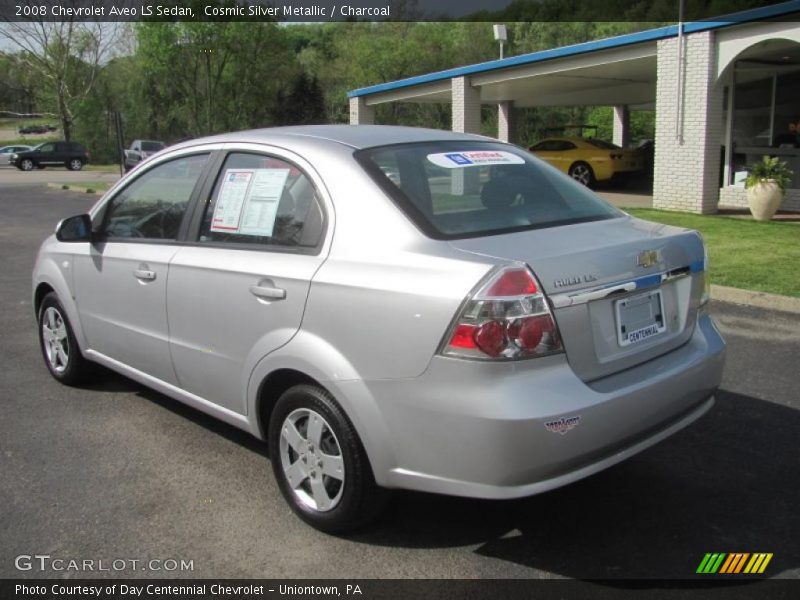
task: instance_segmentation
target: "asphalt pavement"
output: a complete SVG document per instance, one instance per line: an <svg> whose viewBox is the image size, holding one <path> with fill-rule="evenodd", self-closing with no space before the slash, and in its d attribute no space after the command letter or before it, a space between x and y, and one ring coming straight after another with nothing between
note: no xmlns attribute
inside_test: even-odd
<svg viewBox="0 0 800 600"><path fill-rule="evenodd" d="M519 501L491 502L400 492L384 518L372 527L347 538L317 533L294 517L273 481L264 444L235 429L117 375L105 372L95 384L81 388L62 387L49 376L40 356L31 306L30 275L38 245L60 218L85 211L96 198L42 187L0 187L0 331L0 412L0 577L90 576L94 573L17 571L14 560L21 555L45 554L62 559L192 561L193 570L165 572L140 567L97 575L131 577L434 578L691 578L706 552L774 552L766 577L800 578L800 451L799 372L800 315L716 302L711 308L730 346L724 379L715 407L693 426L634 458L579 483L543 495Z"/></svg>

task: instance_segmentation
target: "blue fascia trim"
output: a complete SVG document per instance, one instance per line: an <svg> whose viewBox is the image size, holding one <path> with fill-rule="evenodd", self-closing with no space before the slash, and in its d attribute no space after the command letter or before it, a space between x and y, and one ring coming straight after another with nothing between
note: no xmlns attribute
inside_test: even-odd
<svg viewBox="0 0 800 600"><path fill-rule="evenodd" d="M605 39L588 42L460 67L352 90L347 93L348 98L370 95L470 75L576 55L670 38L678 36L678 25L672 25L663 27ZM739 12L709 20L685 23L683 29L685 34L697 33L770 18L782 16L800 11L800 0L793 1Z"/></svg>

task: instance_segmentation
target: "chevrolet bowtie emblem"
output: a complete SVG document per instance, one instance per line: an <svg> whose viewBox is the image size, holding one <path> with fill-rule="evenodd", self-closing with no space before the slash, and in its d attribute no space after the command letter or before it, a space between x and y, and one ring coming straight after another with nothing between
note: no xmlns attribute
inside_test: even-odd
<svg viewBox="0 0 800 600"><path fill-rule="evenodd" d="M659 250L646 250L639 253L637 259L637 265L644 268L648 268L656 264L659 260Z"/></svg>

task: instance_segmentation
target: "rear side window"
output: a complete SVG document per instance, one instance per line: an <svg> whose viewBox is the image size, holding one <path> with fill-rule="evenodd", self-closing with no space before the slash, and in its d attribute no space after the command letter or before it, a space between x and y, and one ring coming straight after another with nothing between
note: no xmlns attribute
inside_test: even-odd
<svg viewBox="0 0 800 600"><path fill-rule="evenodd" d="M296 166L276 157L247 153L231 153L225 160L205 209L199 235L200 243L224 243L311 248L317 246L322 236L323 228L323 216L316 189L309 178Z"/></svg>
<svg viewBox="0 0 800 600"><path fill-rule="evenodd" d="M455 239L502 233L620 217L622 213L567 176L527 153L509 145L487 142L436 142L379 147L356 152L355 156L364 168L426 234L437 239Z"/></svg>

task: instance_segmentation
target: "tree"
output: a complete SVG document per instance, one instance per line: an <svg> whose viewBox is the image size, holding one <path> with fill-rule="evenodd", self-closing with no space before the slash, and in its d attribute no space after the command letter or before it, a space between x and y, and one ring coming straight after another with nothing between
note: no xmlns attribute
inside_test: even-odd
<svg viewBox="0 0 800 600"><path fill-rule="evenodd" d="M5 23L0 30L0 35L20 51L17 56L27 67L33 75L42 81L43 100L59 117L65 139L71 139L74 114L78 104L91 92L104 62L112 52L118 28L113 23L80 22L73 20L59 22L37 21L30 21Z"/></svg>

